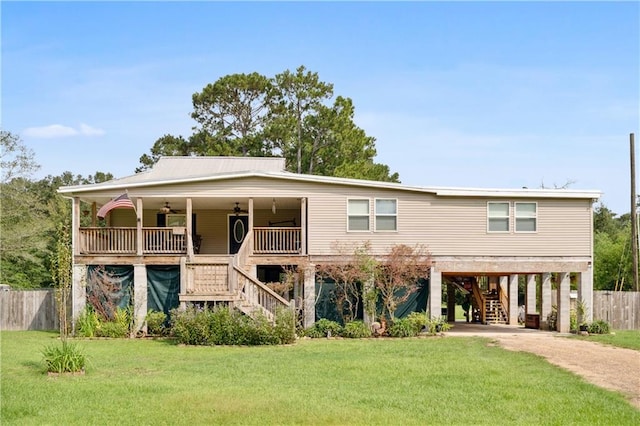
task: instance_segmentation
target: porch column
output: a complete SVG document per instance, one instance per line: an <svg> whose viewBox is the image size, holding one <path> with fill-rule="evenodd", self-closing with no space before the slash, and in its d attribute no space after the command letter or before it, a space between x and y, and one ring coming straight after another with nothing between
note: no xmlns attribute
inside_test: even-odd
<svg viewBox="0 0 640 426"><path fill-rule="evenodd" d="M557 293L558 297L558 301L557 330L562 333L568 333L570 330L570 275L567 271L560 274Z"/></svg>
<svg viewBox="0 0 640 426"><path fill-rule="evenodd" d="M455 288L453 285L447 284L447 322L455 322L455 307L456 306L455 299Z"/></svg>
<svg viewBox="0 0 640 426"><path fill-rule="evenodd" d="M442 280L442 274L440 271L436 271L436 268L432 266L430 269L430 276L429 295L428 306L429 314L431 318L436 318L441 316L442 312L441 308L442 300L441 302Z"/></svg>
<svg viewBox="0 0 640 426"><path fill-rule="evenodd" d="M87 269L86 265L73 265L72 272L72 291L71 295L72 309L72 329L75 334L75 327L76 321L80 314L84 311L86 303L86 283Z"/></svg>
<svg viewBox="0 0 640 426"><path fill-rule="evenodd" d="M193 260L194 253L193 248L192 222L192 199L187 197L186 202L186 232L187 256L190 260Z"/></svg>
<svg viewBox="0 0 640 426"><path fill-rule="evenodd" d="M72 254L76 255L80 254L80 237L79 239L81 222L80 217L80 198L74 196L72 203L72 227L71 231L72 245Z"/></svg>
<svg viewBox="0 0 640 426"><path fill-rule="evenodd" d="M96 227L97 225L97 216L96 218L97 212L97 208L95 200L91 205L91 225L92 227Z"/></svg>
<svg viewBox="0 0 640 426"><path fill-rule="evenodd" d="M188 285L187 281L192 275L188 276L187 272L186 261L186 257L180 257L180 289L179 295L186 295L187 284ZM181 301L179 305L182 310L186 309L186 302ZM233 281L229 280L230 284ZM232 269L230 263L230 270Z"/></svg>
<svg viewBox="0 0 640 426"><path fill-rule="evenodd" d="M578 325L582 322L593 322L593 270L590 264L587 271L577 273L578 283L578 302L582 301L585 306L585 318L578 318Z"/></svg>
<svg viewBox="0 0 640 426"><path fill-rule="evenodd" d="M138 256L142 256L144 247L143 242L143 201L141 197L138 197L136 201L136 208L137 226L136 232L137 246L136 250Z"/></svg>
<svg viewBox="0 0 640 426"><path fill-rule="evenodd" d="M525 314L535 314L537 311L537 296L536 275L532 274L528 274L526 277L526 301Z"/></svg>
<svg viewBox="0 0 640 426"><path fill-rule="evenodd" d="M309 264L304 270L303 307L303 324L304 328L311 327L315 322L315 302L316 298L315 287L315 281L316 273L315 264Z"/></svg>
<svg viewBox="0 0 640 426"><path fill-rule="evenodd" d="M301 250L300 254L307 255L307 248L306 244L307 240L306 236L307 228L307 198L303 197L301 200L301 244L300 246Z"/></svg>
<svg viewBox="0 0 640 426"><path fill-rule="evenodd" d="M146 264L134 264L134 302L133 306L134 314L134 332L143 331L146 335L147 329L146 321L147 309L147 281Z"/></svg>
<svg viewBox="0 0 640 426"><path fill-rule="evenodd" d="M508 308L509 316L509 325L518 325L518 282L519 278L518 274L514 274L509 276L509 310Z"/></svg>
<svg viewBox="0 0 640 426"><path fill-rule="evenodd" d="M549 330L548 317L551 312L552 305L551 300L551 273L543 273L541 279L541 300L540 321L541 329L545 330Z"/></svg>

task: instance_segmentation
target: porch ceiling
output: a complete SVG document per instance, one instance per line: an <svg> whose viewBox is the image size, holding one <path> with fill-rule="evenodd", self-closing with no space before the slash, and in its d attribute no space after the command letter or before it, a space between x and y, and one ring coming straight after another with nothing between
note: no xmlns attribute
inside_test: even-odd
<svg viewBox="0 0 640 426"><path fill-rule="evenodd" d="M227 209L231 212L235 206L237 201L241 209L248 210L248 198L237 197L201 198L192 197L192 205L194 210L217 209ZM171 197L164 196L160 197L144 197L143 202L144 210L159 210L168 202L172 209L186 211L186 199L183 197L169 196ZM300 198L281 198L275 197L277 209L300 209ZM254 209L271 209L274 197L253 197ZM90 196L80 198L87 203L95 202L100 206L107 202L112 198L104 197L94 197ZM130 196L135 205L136 202L136 196Z"/></svg>

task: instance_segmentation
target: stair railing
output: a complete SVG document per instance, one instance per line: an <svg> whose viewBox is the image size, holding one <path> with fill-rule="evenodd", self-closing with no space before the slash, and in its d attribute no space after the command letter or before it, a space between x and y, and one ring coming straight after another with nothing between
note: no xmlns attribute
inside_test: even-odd
<svg viewBox="0 0 640 426"><path fill-rule="evenodd" d="M485 298L480 289L478 283L473 283L472 288L474 300L479 308L481 318L481 322L483 325L486 321L486 311Z"/></svg>

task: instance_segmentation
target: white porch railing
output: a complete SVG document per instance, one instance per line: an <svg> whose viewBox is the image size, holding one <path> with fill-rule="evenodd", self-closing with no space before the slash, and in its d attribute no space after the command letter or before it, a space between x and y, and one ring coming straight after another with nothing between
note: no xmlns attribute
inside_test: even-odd
<svg viewBox="0 0 640 426"><path fill-rule="evenodd" d="M185 291L186 294L215 295L213 294L227 294L231 291L229 283L229 262L225 263L197 264L186 264L186 278L185 282L186 286Z"/></svg>
<svg viewBox="0 0 640 426"><path fill-rule="evenodd" d="M254 243L253 250L254 254L299 254L301 251L301 227L253 227L253 237Z"/></svg>
<svg viewBox="0 0 640 426"><path fill-rule="evenodd" d="M175 254L186 253L186 229L183 227L179 228L163 227L159 227L151 228L147 227L142 229L143 235L143 253L148 254Z"/></svg>
<svg viewBox="0 0 640 426"><path fill-rule="evenodd" d="M82 254L136 254L136 228L124 227L113 227L107 228L93 227L81 228L79 234L79 252Z"/></svg>

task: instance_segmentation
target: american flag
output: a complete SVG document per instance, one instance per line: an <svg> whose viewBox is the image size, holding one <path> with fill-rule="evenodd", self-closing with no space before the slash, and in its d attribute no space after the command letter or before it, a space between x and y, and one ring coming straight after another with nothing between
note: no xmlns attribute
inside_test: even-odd
<svg viewBox="0 0 640 426"><path fill-rule="evenodd" d="M135 210L135 206L129 198L127 193L124 193L116 198L112 199L100 208L97 214L98 218L104 218L108 212L116 208L131 208Z"/></svg>

